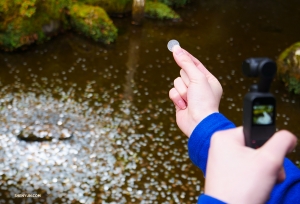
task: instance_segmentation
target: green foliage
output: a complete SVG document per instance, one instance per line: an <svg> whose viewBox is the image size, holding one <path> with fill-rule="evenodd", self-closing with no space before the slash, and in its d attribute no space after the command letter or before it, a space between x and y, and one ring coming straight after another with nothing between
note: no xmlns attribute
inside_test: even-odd
<svg viewBox="0 0 300 204"><path fill-rule="evenodd" d="M56 20L60 19L66 15L65 11L69 9L72 4L73 1L71 0L48 0L42 1L44 0L40 0L39 9L40 10L47 14L51 19Z"/></svg>
<svg viewBox="0 0 300 204"><path fill-rule="evenodd" d="M123 13L130 12L131 10L133 0L78 0L78 2L79 2L91 5L98 6L102 7L107 13Z"/></svg>
<svg viewBox="0 0 300 204"><path fill-rule="evenodd" d="M74 28L78 31L89 37L90 37L96 41L100 41L108 44L112 42L116 39L117 35L117 30L115 26L113 24L111 20L103 9L99 7L94 6L90 6L82 4L76 4L71 7L70 11L71 23L73 27Z"/></svg>
<svg viewBox="0 0 300 204"><path fill-rule="evenodd" d="M160 19L180 19L180 16L174 11L171 8L164 4L159 2L155 2L147 1L145 5L145 14L148 16Z"/></svg>
<svg viewBox="0 0 300 204"><path fill-rule="evenodd" d="M20 11L20 15L23 16L30 17L35 13L36 9L35 5L36 1L37 0L26 0L28 1L23 1L21 5Z"/></svg>
<svg viewBox="0 0 300 204"><path fill-rule="evenodd" d="M293 77L290 77L289 79L288 88L290 92L294 92L296 94L300 94L300 81Z"/></svg>

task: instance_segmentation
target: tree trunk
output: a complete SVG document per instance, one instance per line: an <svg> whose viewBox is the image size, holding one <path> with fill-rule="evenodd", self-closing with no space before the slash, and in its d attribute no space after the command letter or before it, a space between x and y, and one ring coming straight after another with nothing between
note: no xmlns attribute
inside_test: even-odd
<svg viewBox="0 0 300 204"><path fill-rule="evenodd" d="M132 24L136 25L140 25L142 22L144 15L145 0L133 0L132 9Z"/></svg>

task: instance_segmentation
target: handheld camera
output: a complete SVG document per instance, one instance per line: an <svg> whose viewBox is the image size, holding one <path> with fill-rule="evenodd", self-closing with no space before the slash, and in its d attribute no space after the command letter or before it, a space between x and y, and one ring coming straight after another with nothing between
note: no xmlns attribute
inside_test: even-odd
<svg viewBox="0 0 300 204"><path fill-rule="evenodd" d="M243 113L243 128L246 146L254 148L258 148L264 144L276 131L275 121L276 117L276 101L273 95L269 92L270 86L274 77L276 73L277 67L275 62L270 59L266 58L248 58L243 62L242 66L243 74L248 77L259 77L259 83L251 86L250 92L246 94L244 98Z"/></svg>

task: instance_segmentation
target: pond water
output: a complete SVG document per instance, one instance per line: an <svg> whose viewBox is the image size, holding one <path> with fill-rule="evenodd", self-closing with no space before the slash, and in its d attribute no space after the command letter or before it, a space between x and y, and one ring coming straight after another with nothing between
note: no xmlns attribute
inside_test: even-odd
<svg viewBox="0 0 300 204"><path fill-rule="evenodd" d="M21 203L25 198L14 198L14 193L41 193L43 198L27 198L26 203L50 203L54 202L63 203L110 203L195 203L199 194L203 191L204 181L202 173L189 160L187 152L187 139L176 126L174 107L168 96L168 91L173 85L173 81L179 74L179 70L166 46L170 39L177 39L181 46L198 58L220 81L224 90L219 110L238 126L242 124L242 101L250 86L256 80L245 78L241 72L241 62L248 57L268 57L276 60L281 51L299 40L300 2L295 0L285 1L233 1L201 0L176 11L182 16L183 21L178 23L145 19L142 26L131 26L129 18L121 19L113 19L120 32L116 42L110 45L102 45L70 31L62 34L43 44L31 46L28 50L11 53L0 52L0 76L1 120L0 131L1 143L0 152L1 198L0 203ZM289 93L280 81L274 80L271 90L277 98L277 129L289 129L299 137L300 97ZM17 136L26 128L47 135L54 129L72 137L68 140L59 140L60 136L53 136L52 141L28 142L18 140ZM300 159L299 146L288 157L298 164Z"/></svg>

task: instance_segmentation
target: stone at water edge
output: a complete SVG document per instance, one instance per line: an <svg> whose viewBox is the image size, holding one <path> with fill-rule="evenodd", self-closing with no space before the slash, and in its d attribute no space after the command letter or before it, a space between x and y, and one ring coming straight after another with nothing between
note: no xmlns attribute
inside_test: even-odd
<svg viewBox="0 0 300 204"><path fill-rule="evenodd" d="M298 42L292 45L282 52L278 58L277 63L278 68L277 72L279 77L285 84L288 88L289 91L298 94L300 94L300 42Z"/></svg>

